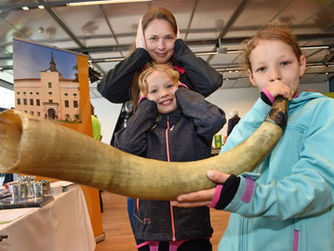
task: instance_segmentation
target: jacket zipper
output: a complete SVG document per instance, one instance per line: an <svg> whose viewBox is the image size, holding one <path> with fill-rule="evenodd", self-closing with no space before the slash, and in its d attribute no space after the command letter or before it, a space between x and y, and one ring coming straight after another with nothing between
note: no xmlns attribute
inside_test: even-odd
<svg viewBox="0 0 334 251"><path fill-rule="evenodd" d="M170 158L169 147L169 143L168 134L169 128L170 126L168 118L167 120L167 127L165 132L166 144L167 157L167 161L170 162Z"/></svg>
<svg viewBox="0 0 334 251"><path fill-rule="evenodd" d="M300 224L299 222L295 222L294 226L293 239L293 251L297 251L299 250L299 246L300 230Z"/></svg>
<svg viewBox="0 0 334 251"><path fill-rule="evenodd" d="M247 230L248 221L242 217L241 220L241 250L239 251L243 251L247 250L247 234L244 234L245 230L246 232Z"/></svg>
<svg viewBox="0 0 334 251"><path fill-rule="evenodd" d="M165 132L166 144L167 157L167 161L170 162L170 156L169 147L169 143L168 134L170 127L169 119L167 119L167 127ZM171 222L172 226L172 240L174 241L176 240L175 235L175 229L174 218L173 211L173 207L170 203Z"/></svg>

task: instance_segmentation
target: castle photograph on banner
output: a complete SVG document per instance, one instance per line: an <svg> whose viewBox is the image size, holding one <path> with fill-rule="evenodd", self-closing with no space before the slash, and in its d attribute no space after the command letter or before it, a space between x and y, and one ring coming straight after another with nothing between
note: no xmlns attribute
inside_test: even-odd
<svg viewBox="0 0 334 251"><path fill-rule="evenodd" d="M71 52L55 48L45 46L21 40L13 39L13 63L14 81L15 103L15 109L22 111L30 115L46 119L55 120L67 123L81 123L82 119L82 114L80 102L80 88L77 55Z"/></svg>

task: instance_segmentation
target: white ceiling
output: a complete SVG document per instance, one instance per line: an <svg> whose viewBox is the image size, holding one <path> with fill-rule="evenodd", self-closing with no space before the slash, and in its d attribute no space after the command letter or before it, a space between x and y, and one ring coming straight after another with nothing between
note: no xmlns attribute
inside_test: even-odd
<svg viewBox="0 0 334 251"><path fill-rule="evenodd" d="M326 83L328 78L334 76L334 64L333 60L334 44L334 0L183 0L154 0L150 2L109 4L75 7L66 7L66 3L78 1L78 0L65 1L55 0L0 0L0 70L8 75L12 75L12 41L14 37L47 45L88 54L93 69L103 74L113 68L121 58L127 55L129 48L134 43L138 20L149 8L160 6L169 9L176 17L182 36L191 49L223 74L224 78L223 88L233 88L246 87L250 85L245 72L239 67L240 43L268 24L280 24L289 25L294 31L307 57L308 67L302 83ZM217 48L219 38L226 53L217 54ZM91 93L92 97L100 96L95 89L96 83L91 83ZM10 88L11 84L9 80L1 79L0 83ZM22 6L27 6L31 9L27 11L22 10ZM38 9L36 5L44 5L45 9Z"/></svg>

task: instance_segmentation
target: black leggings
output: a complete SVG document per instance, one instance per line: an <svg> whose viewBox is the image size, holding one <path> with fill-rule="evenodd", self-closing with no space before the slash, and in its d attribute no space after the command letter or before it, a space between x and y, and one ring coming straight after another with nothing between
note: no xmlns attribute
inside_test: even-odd
<svg viewBox="0 0 334 251"><path fill-rule="evenodd" d="M212 251L212 246L209 239L200 239L196 240L190 240L186 241L180 245L177 251ZM159 244L159 251L169 251L169 242L163 241L162 240ZM148 251L150 250L148 245L147 245L138 249L138 251Z"/></svg>

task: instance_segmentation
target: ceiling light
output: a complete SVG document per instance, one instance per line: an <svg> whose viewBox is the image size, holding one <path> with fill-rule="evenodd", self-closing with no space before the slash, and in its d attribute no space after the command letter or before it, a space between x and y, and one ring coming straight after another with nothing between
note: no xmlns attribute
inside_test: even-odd
<svg viewBox="0 0 334 251"><path fill-rule="evenodd" d="M228 49L227 54L238 54L244 52L241 50L229 50Z"/></svg>
<svg viewBox="0 0 334 251"><path fill-rule="evenodd" d="M124 57L119 57L117 58L108 58L104 59L104 62L118 62L124 59Z"/></svg>
<svg viewBox="0 0 334 251"><path fill-rule="evenodd" d="M104 0L100 1L88 1L72 2L65 4L68 6L78 6L95 5L109 4L116 3L123 3L140 2L144 2L153 1L151 0L107 0L103 1Z"/></svg>
<svg viewBox="0 0 334 251"><path fill-rule="evenodd" d="M213 55L217 55L217 52L215 51L211 52L207 51L208 52L198 52L194 54L197 56L202 56Z"/></svg>
<svg viewBox="0 0 334 251"><path fill-rule="evenodd" d="M29 9L29 7L25 6L23 6L22 9L26 11L30 10Z"/></svg>
<svg viewBox="0 0 334 251"><path fill-rule="evenodd" d="M323 45L325 46L307 46L303 47L302 45L301 49L304 50L313 50L324 49L328 49L331 47L327 46Z"/></svg>

